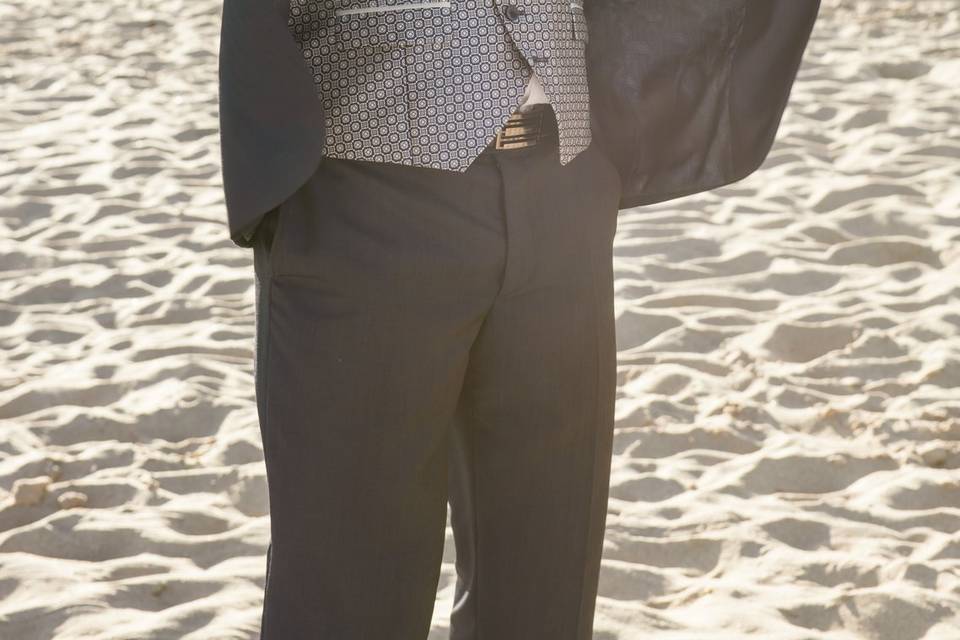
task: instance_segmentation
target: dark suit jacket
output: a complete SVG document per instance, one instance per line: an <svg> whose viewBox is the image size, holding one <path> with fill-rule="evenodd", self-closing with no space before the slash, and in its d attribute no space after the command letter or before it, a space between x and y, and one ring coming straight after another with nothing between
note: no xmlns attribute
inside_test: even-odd
<svg viewBox="0 0 960 640"><path fill-rule="evenodd" d="M741 179L757 169L770 150L819 9L820 0L590 0L585 3L590 39L587 50L592 126L595 138L615 163L623 181L620 209L662 201L718 187ZM288 0L224 0L219 65L220 128L223 178L230 236L236 245L250 247L253 232L265 213L280 204L314 172L321 157L325 120L311 73L287 27Z"/></svg>

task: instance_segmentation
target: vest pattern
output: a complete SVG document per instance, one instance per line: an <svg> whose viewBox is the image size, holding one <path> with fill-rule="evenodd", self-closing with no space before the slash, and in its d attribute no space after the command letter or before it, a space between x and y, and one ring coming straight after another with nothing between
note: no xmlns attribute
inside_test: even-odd
<svg viewBox="0 0 960 640"><path fill-rule="evenodd" d="M533 68L558 119L560 163L565 165L590 144L591 136L585 50L588 38L582 0L289 0L288 27L314 76L314 85L325 114L324 154L331 157L393 163L463 171L480 154L520 104Z"/></svg>

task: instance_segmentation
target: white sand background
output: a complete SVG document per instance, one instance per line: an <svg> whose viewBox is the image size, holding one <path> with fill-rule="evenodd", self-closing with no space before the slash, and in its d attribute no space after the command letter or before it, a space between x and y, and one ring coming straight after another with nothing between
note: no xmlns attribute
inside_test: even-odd
<svg viewBox="0 0 960 640"><path fill-rule="evenodd" d="M954 640L960 638L960 7L956 0L825 2L776 143L763 168L736 185L620 214L616 253L620 376L614 468L595 634L597 640L729 640L751 637L785 640ZM0 0L0 634L1 639L254 639L259 625L269 519L252 377L254 291L251 254L228 241L220 180L215 81L220 4L212 0L72 0L67 3ZM449 530L431 640L445 639L454 581L454 543Z"/></svg>

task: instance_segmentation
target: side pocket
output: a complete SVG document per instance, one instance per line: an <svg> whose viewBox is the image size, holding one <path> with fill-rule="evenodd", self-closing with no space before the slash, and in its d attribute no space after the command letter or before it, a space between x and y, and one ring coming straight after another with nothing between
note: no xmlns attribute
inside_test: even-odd
<svg viewBox="0 0 960 640"><path fill-rule="evenodd" d="M282 229L282 213L283 205L278 205L265 214L255 233L255 245L263 254L263 261L264 271L270 274L275 273L276 261L276 256Z"/></svg>

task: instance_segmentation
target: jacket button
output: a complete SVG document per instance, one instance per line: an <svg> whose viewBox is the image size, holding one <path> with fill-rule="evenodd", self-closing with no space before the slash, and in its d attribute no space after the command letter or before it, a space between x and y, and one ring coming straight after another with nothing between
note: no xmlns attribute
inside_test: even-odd
<svg viewBox="0 0 960 640"><path fill-rule="evenodd" d="M511 21L515 21L525 14L525 10L524 9L513 4L507 4L502 7L502 13L505 18Z"/></svg>

